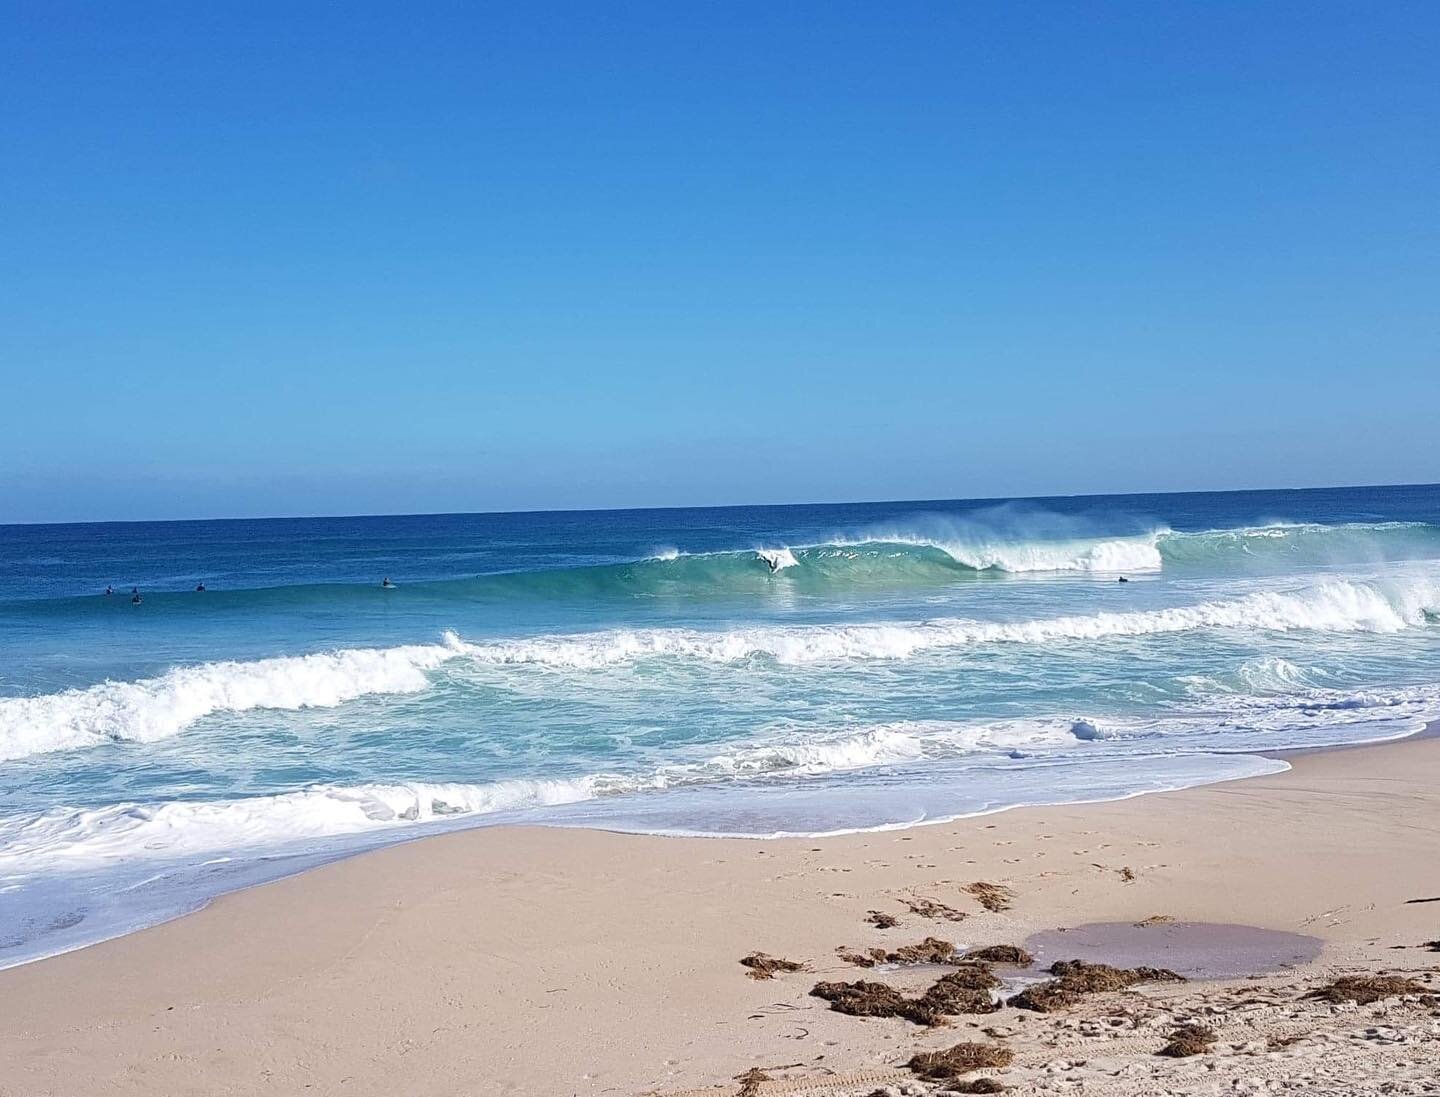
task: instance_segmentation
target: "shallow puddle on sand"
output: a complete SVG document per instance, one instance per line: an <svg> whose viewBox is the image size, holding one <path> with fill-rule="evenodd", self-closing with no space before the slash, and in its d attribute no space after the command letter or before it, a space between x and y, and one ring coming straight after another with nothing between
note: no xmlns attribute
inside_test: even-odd
<svg viewBox="0 0 1440 1097"><path fill-rule="evenodd" d="M1094 923L1065 929L1043 931L1030 937L1023 946L1035 955L1037 970L1060 960L1077 959L1123 967L1147 966L1168 968L1193 979L1225 979L1278 972L1316 959L1323 943L1316 937L1243 925L1176 921L1142 925L1131 923Z"/></svg>

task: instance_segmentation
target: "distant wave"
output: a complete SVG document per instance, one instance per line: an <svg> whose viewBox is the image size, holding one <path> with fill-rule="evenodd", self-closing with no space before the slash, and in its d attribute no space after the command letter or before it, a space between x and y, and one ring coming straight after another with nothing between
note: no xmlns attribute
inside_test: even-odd
<svg viewBox="0 0 1440 1097"><path fill-rule="evenodd" d="M1293 565L1357 564L1409 558L1429 558L1440 552L1440 526L1418 522L1343 523L1345 524L1278 523L1196 532L1163 532L1157 541L1164 564L1220 565L1268 560Z"/></svg>
<svg viewBox="0 0 1440 1097"><path fill-rule="evenodd" d="M1411 577L1386 580L1333 580L1289 591L1259 591L1239 598L1171 608L1006 621L951 618L912 622L740 627L717 632L680 628L636 629L475 642L447 633L439 644L363 649L243 662L216 662L172 669L159 677L131 682L113 682L34 697L0 699L0 759L120 741L149 741L168 737L215 713L331 707L369 695L417 693L431 685L431 672L454 659L496 666L528 665L555 670L587 671L653 659L698 660L721 664L761 658L790 666L850 660L899 660L938 650L993 644L1044 644L1218 629L1257 631L1392 632L1429 625L1440 610L1440 581Z"/></svg>
<svg viewBox="0 0 1440 1097"><path fill-rule="evenodd" d="M823 591L925 587L987 577L1053 574L1140 575L1170 568L1226 571L1440 558L1440 527L1423 523L1319 524L1275 524L1187 533L1159 528L1121 535L1051 536L1042 531L996 530L978 522L930 522L835 536L815 544L772 544L692 554L666 545L643 559L404 583L396 590L381 590L377 584L314 584L242 590L213 589L200 599L191 592L147 592L143 610L124 600L96 596L0 604L0 612L37 614L206 613L247 603L259 607L368 604L379 598L438 607L456 599L536 600L657 599L720 596L762 596L780 586Z"/></svg>

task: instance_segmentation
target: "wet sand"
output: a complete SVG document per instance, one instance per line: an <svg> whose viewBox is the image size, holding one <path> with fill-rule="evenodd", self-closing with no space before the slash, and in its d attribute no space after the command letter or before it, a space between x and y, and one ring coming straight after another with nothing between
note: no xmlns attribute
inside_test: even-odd
<svg viewBox="0 0 1440 1097"><path fill-rule="evenodd" d="M861 1081L828 1081L826 1093L869 1093L920 1048L936 1048L986 1024L1016 1046L1015 1092L1046 1092L1049 1022L1007 1011L933 1031L896 1018L863 1020L836 1013L807 993L817 979L856 979L865 974L835 955L837 946L893 948L935 933L963 946L1022 941L1043 930L1152 919L1249 926L1319 939L1319 959L1276 977L1283 982L1395 966L1429 972L1440 958L1414 946L1440 936L1440 904L1410 901L1440 896L1440 740L1431 738L1292 758L1289 773L1106 804L1030 809L911 830L812 840L665 839L574 830L482 828L385 849L221 899L193 916L85 950L0 973L0 1093L10 1097L116 1094L632 1094L711 1086L762 1066L799 1093L828 1070ZM1120 1070L1190 1070L1155 1058L1159 1028L1104 1044ZM1168 1024L1171 999L1225 993L1225 984L1187 984L1143 992L1134 1001L1157 1003L1146 1024ZM737 960L756 949L806 962L809 971L751 980ZM1315 1007L1274 983L1276 1028L1322 1025ZM1001 883L1014 892L1010 908L989 912L965 886L976 881ZM1363 1068L1404 1078L1379 1044L1348 1053ZM897 916L901 925L883 930L865 921L871 909ZM1095 1078L1085 1092L1128 1092L1120 1082ZM1398 1014L1380 1027L1408 1032ZM1176 1074L1161 1088L1187 1093Z"/></svg>
<svg viewBox="0 0 1440 1097"><path fill-rule="evenodd" d="M1023 947L1035 956L1038 966L1069 958L1124 967L1148 966L1166 968L1192 979L1235 979L1298 968L1317 959L1324 947L1321 938L1308 934L1223 923L1180 922L1164 917L1151 921L1102 923L1043 931L1026 939Z"/></svg>

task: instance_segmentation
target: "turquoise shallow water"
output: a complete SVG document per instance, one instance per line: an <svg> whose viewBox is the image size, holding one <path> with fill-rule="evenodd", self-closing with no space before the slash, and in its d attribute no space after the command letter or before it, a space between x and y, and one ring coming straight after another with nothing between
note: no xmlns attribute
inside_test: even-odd
<svg viewBox="0 0 1440 1097"><path fill-rule="evenodd" d="M0 965L70 948L173 915L226 890L368 846L453 827L523 820L680 833L766 835L906 825L1021 804L1111 798L1278 769L1261 751L1408 735L1440 712L1440 487L1316 491L586 513L0 527Z"/></svg>

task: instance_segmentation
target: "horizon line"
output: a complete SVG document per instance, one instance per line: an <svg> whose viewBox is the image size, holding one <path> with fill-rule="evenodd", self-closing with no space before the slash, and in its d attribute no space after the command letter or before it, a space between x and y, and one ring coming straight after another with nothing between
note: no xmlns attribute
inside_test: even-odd
<svg viewBox="0 0 1440 1097"><path fill-rule="evenodd" d="M615 514L619 513L843 506L864 506L951 503L1003 503L1066 499L1257 494L1271 492L1320 492L1325 491L1440 487L1440 482L1403 482L1376 484L1342 484L1283 487L1113 492L1081 492L1035 495L874 499L868 500L815 500L780 503L741 503L578 508L562 507L504 510L469 510L339 514L289 514L178 518L154 518L0 522L0 528L85 526L288 521L328 521L358 519L489 516L493 517L570 514Z"/></svg>

